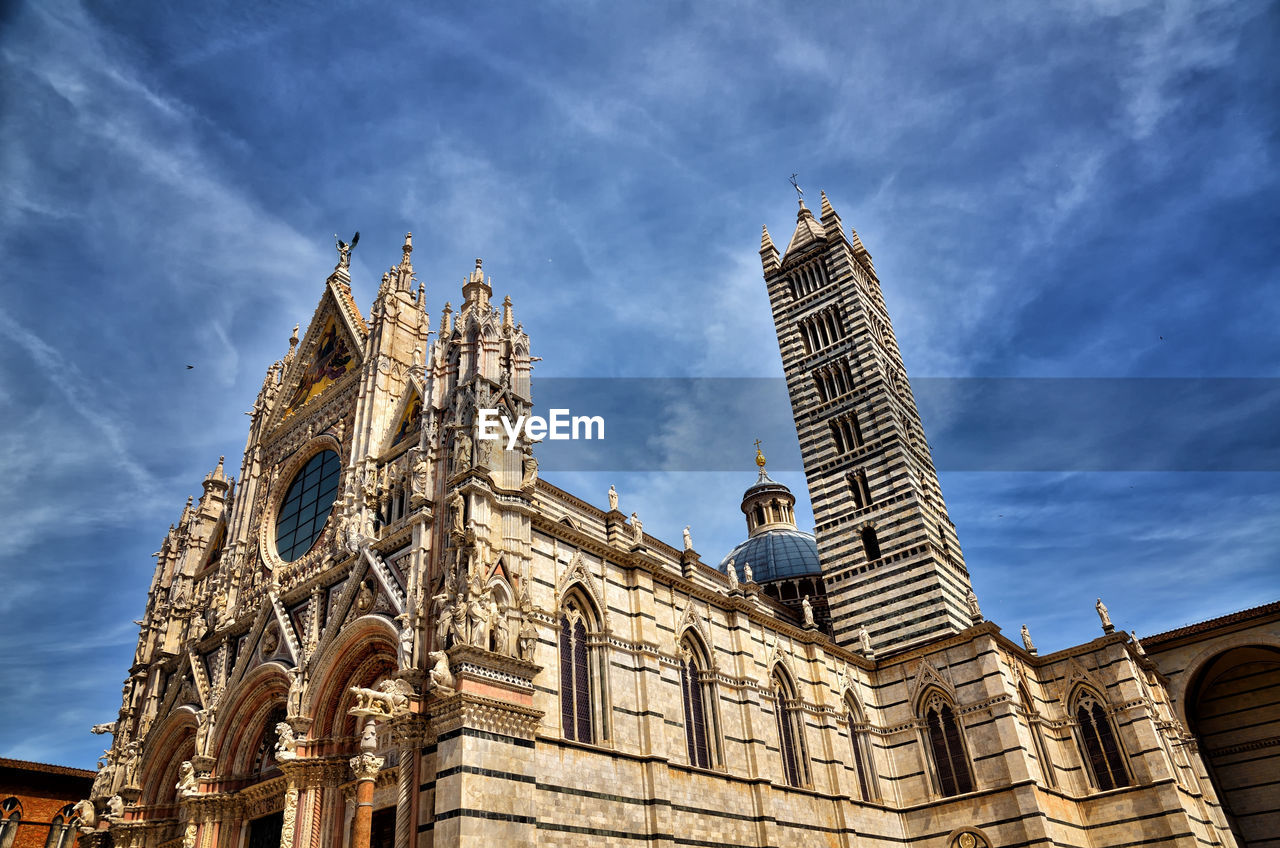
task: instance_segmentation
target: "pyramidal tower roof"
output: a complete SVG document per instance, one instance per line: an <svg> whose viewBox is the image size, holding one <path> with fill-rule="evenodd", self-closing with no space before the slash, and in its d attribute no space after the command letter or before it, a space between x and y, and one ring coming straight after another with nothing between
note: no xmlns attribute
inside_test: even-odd
<svg viewBox="0 0 1280 848"><path fill-rule="evenodd" d="M816 220L801 198L799 202L799 208L796 228L783 256L784 260L789 256L815 242L826 240L826 231L822 224Z"/></svg>

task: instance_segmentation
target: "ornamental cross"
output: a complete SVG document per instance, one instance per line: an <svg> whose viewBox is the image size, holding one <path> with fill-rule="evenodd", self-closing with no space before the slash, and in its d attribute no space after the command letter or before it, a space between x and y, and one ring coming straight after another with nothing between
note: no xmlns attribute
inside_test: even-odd
<svg viewBox="0 0 1280 848"><path fill-rule="evenodd" d="M803 191L798 184L797 180L798 174L794 172L790 177L789 181L797 193L799 201L803 201Z"/></svg>

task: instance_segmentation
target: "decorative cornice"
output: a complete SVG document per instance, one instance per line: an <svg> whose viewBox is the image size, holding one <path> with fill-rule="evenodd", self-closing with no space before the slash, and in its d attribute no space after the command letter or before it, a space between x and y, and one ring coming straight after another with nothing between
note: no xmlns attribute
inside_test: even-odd
<svg viewBox="0 0 1280 848"><path fill-rule="evenodd" d="M433 731L437 737L463 727L471 728L513 737L532 740L544 715L543 711L468 693L457 693L430 705L427 712Z"/></svg>

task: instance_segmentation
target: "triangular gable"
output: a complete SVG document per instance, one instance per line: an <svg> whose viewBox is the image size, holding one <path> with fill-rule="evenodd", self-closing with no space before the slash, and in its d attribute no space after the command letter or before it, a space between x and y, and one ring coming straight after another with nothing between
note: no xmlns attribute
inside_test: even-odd
<svg viewBox="0 0 1280 848"><path fill-rule="evenodd" d="M340 328L337 316L329 313L326 317L316 344L312 347L308 356L298 358L305 365L294 376L285 400L283 414L286 418L300 410L312 399L356 369L359 364L358 356L350 335Z"/></svg>
<svg viewBox="0 0 1280 848"><path fill-rule="evenodd" d="M284 374L271 416L270 429L296 414L332 386L343 383L359 371L364 355L364 332L363 321L358 314L347 315L354 307L348 296L341 298L335 283L329 282L294 358Z"/></svg>
<svg viewBox="0 0 1280 848"><path fill-rule="evenodd" d="M411 383L406 397L402 403L402 407L395 426L391 432L388 450L408 441L416 441L422 425L423 402L417 388Z"/></svg>

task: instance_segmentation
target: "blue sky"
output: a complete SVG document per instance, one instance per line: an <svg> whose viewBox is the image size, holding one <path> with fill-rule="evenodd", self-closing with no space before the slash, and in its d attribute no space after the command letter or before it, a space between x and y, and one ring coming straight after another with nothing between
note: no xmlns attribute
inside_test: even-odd
<svg viewBox="0 0 1280 848"><path fill-rule="evenodd" d="M334 261L332 233L362 232L351 270L363 311L409 229L435 321L478 255L531 334L541 377L772 377L782 373L756 251L762 223L784 244L794 223L793 171L813 199L821 187L872 252L908 370L913 377L1258 378L1261 387L1280 375L1279 194L1280 14L1274 4L1242 2L999 4L585 3L258 5L126 3L110 8L54 0L8 6L0 23L0 179L3 253L0 378L0 581L0 755L90 767L102 743L87 727L115 717L159 540L221 453L238 469L250 408L267 366L284 352L291 326L310 317ZM1146 634L1280 597L1280 477L1273 471L951 471L941 481L985 612L1011 635L1026 621L1043 652L1096 636L1093 598L1104 596L1119 626ZM654 534L675 541L687 522L705 559L717 559L745 534L737 499L753 478L749 444L740 473L564 472L550 479L600 504L611 481ZM1205 440L1236 440L1250 413L1236 406L1203 432ZM951 425L944 404L924 426L941 437ZM1082 414L1080 431L1106 437L1095 416ZM778 472L803 497L801 475Z"/></svg>

